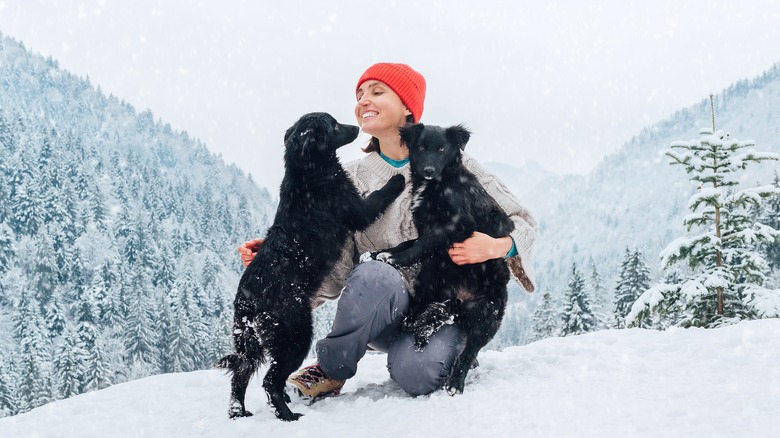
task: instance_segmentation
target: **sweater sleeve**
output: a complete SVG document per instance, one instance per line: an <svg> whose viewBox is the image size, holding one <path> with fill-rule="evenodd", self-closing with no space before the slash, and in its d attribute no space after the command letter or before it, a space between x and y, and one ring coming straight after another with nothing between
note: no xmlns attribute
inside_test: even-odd
<svg viewBox="0 0 780 438"><path fill-rule="evenodd" d="M336 262L331 271L325 278L311 304L312 308L317 308L325 302L329 300L336 300L340 295L346 282L347 277L354 266L353 262L356 250L354 237L350 236L346 241L342 249L340 258Z"/></svg>
<svg viewBox="0 0 780 438"><path fill-rule="evenodd" d="M511 272L516 281L528 292L534 292L536 283L533 268L533 247L537 237L537 222L531 212L521 204L519 200L513 195L500 179L483 167L473 158L464 153L463 162L466 168L475 175L485 189L506 212L516 227L510 235L514 242L517 254L506 259Z"/></svg>

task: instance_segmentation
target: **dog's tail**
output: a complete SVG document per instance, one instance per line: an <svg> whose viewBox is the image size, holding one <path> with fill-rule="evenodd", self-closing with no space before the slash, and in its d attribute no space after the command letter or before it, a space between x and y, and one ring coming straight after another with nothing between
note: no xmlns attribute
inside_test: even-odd
<svg viewBox="0 0 780 438"><path fill-rule="evenodd" d="M214 368L222 368L234 374L247 375L252 375L264 364L265 360L264 356L250 358L243 354L233 353L225 356L220 359L214 364Z"/></svg>
<svg viewBox="0 0 780 438"><path fill-rule="evenodd" d="M215 368L223 368L235 374L245 375L253 375L265 362L265 350L263 345L258 338L253 327L247 325L245 317L234 321L233 339L235 348L235 353L228 354L217 361L214 365Z"/></svg>

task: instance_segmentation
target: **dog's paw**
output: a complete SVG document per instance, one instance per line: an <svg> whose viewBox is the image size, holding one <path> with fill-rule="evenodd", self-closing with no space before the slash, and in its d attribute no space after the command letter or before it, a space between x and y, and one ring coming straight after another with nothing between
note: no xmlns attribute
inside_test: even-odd
<svg viewBox="0 0 780 438"><path fill-rule="evenodd" d="M362 253L359 259L359 263L364 263L373 260L375 260L374 256L376 254L369 251Z"/></svg>
<svg viewBox="0 0 780 438"><path fill-rule="evenodd" d="M283 413L279 411L276 411L275 414L276 417L283 421L289 422L294 421L298 421L303 415L304 414L291 412Z"/></svg>
<svg viewBox="0 0 780 438"><path fill-rule="evenodd" d="M465 379L462 381L452 376L445 382L444 388L450 396L458 395L463 393L463 391L465 384Z"/></svg>
<svg viewBox="0 0 780 438"><path fill-rule="evenodd" d="M397 268L404 268L413 267L419 265L419 260L414 259L413 257L409 256L409 251L403 251L394 255L391 260L387 262Z"/></svg>
<svg viewBox="0 0 780 438"><path fill-rule="evenodd" d="M405 179L404 175L399 174L395 175L388 180L387 186L393 194L399 194L403 191L405 184Z"/></svg>
<svg viewBox="0 0 780 438"><path fill-rule="evenodd" d="M233 404L229 407L228 414L229 418L231 419L254 416L252 412L248 411L243 407L238 404Z"/></svg>
<svg viewBox="0 0 780 438"><path fill-rule="evenodd" d="M447 393L451 396L459 395L463 393L463 390L455 387L450 387L446 388Z"/></svg>
<svg viewBox="0 0 780 438"><path fill-rule="evenodd" d="M429 342L430 336L435 332L435 328L431 326L419 326L415 327L414 334L414 346L416 351L421 352L426 348Z"/></svg>
<svg viewBox="0 0 780 438"><path fill-rule="evenodd" d="M393 265L394 261L392 254L388 252L380 252L375 255L375 260L376 260L387 263Z"/></svg>

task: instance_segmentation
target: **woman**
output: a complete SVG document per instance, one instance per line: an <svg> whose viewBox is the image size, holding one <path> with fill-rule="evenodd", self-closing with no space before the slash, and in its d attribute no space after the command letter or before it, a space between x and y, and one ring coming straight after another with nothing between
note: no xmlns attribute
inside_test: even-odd
<svg viewBox="0 0 780 438"><path fill-rule="evenodd" d="M341 258L321 288L315 307L325 300L340 297L331 332L316 344L318 361L290 377L288 382L305 397L314 400L325 395L338 393L344 383L356 373L358 362L369 348L388 353L387 365L391 378L411 395L428 394L441 387L458 352L462 335L455 325L446 325L432 336L427 347L421 352L415 351L412 335L398 329L408 306L414 272L400 272L388 264L374 261L359 264L355 262L360 254L390 247L417 237L411 214L412 198L408 151L402 143L397 129L407 123L418 123L423 112L426 84L424 77L406 64L378 63L366 70L357 83L355 115L362 130L372 136L364 158L348 163L344 166L360 192L367 194L383 186L395 174L404 174L407 182L405 190L376 222L363 232L358 232L347 242ZM496 238L477 232L468 239L452 247L448 253L456 264L479 263L489 259L506 257L514 277L529 293L534 290L531 260L532 248L536 235L536 224L533 217L494 175L484 169L471 157L464 155L463 162L516 223L512 235ZM238 250L245 265L249 265L262 238L243 243Z"/></svg>

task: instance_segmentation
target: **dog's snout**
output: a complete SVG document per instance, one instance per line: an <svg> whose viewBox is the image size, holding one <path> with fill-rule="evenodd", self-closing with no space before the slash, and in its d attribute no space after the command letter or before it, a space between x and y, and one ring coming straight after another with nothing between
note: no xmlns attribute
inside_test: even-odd
<svg viewBox="0 0 780 438"><path fill-rule="evenodd" d="M429 177L434 175L435 173L435 168L432 166L425 166L423 169L424 176L428 176Z"/></svg>

